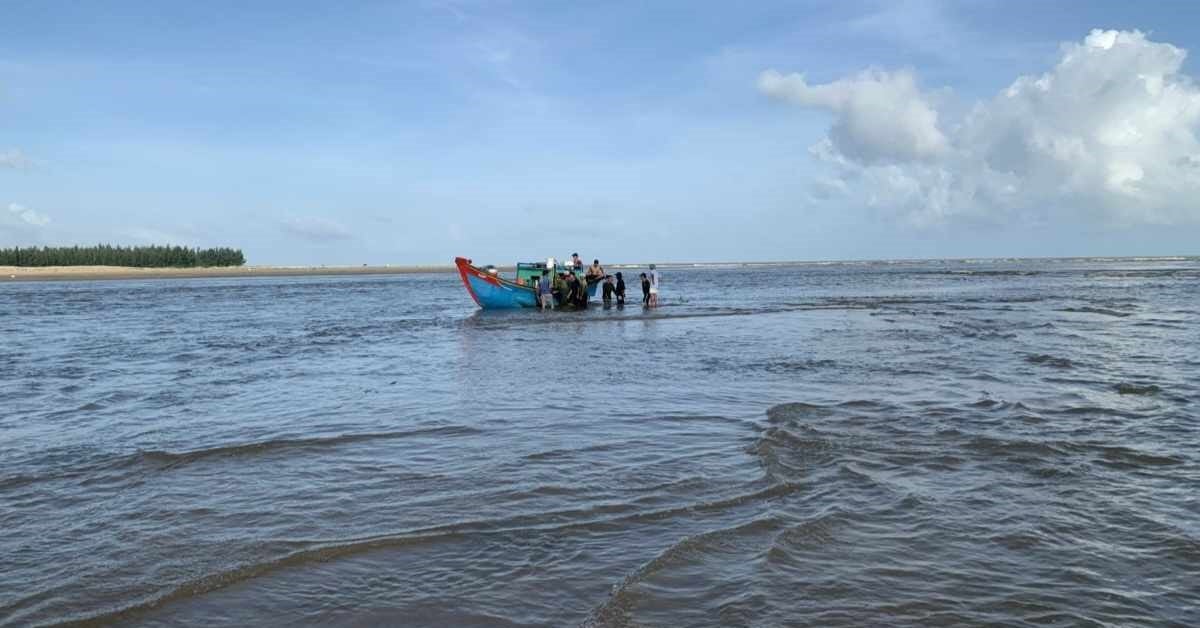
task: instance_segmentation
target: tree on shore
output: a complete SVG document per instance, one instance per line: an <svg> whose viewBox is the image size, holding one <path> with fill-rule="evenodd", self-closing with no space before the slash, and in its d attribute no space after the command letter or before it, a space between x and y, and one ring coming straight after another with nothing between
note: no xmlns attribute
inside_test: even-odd
<svg viewBox="0 0 1200 628"><path fill-rule="evenodd" d="M53 266L92 266L97 265L148 268L174 267L179 268L229 266L241 266L246 263L242 250L225 247L203 249L180 246L132 246L128 247L100 244L95 246L49 247L24 247L0 248L0 266L38 267Z"/></svg>

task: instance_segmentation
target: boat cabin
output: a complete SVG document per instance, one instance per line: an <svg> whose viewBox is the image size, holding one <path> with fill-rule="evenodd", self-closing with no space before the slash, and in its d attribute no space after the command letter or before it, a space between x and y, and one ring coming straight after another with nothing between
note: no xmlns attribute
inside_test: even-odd
<svg viewBox="0 0 1200 628"><path fill-rule="evenodd" d="M542 271L547 269L547 264L544 262L518 263L517 266L514 281L523 285L531 286L542 276ZM584 281L585 275L584 270L576 270L562 263L555 264L555 274L561 274L570 271L574 272L577 278Z"/></svg>

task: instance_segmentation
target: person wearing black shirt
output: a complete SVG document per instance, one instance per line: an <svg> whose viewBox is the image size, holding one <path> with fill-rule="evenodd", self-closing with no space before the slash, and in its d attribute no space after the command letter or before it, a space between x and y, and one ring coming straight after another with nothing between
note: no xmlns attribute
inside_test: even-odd
<svg viewBox="0 0 1200 628"><path fill-rule="evenodd" d="M568 290L567 291L566 302L577 307L586 307L587 301L587 288L583 281L578 278L574 273L568 272L566 277Z"/></svg>

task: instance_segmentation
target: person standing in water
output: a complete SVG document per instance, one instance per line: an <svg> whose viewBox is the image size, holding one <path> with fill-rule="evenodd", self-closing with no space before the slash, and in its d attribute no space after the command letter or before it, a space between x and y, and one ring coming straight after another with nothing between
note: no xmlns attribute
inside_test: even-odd
<svg viewBox="0 0 1200 628"><path fill-rule="evenodd" d="M585 306L586 293L586 289L583 285L583 282L572 272L568 272L565 276L567 288L567 292L564 301L564 305L568 305L576 307Z"/></svg>
<svg viewBox="0 0 1200 628"><path fill-rule="evenodd" d="M548 270L543 270L540 280L537 283L537 292L542 309L553 309L554 303L554 297L552 291L552 284Z"/></svg>
<svg viewBox="0 0 1200 628"><path fill-rule="evenodd" d="M643 305L648 307L650 298L650 283L646 273L642 272L640 275L642 292L643 294Z"/></svg>
<svg viewBox="0 0 1200 628"><path fill-rule="evenodd" d="M563 305L567 304L566 298L569 287L565 278L565 273L561 274L556 273L551 277L552 287L552 293L557 305Z"/></svg>
<svg viewBox="0 0 1200 628"><path fill-rule="evenodd" d="M655 264L650 264L648 305L651 307L657 307L659 300L659 286L660 278Z"/></svg>
<svg viewBox="0 0 1200 628"><path fill-rule="evenodd" d="M621 271L615 274L616 280L615 292L616 298L617 307L623 307L625 303L625 292L626 288Z"/></svg>
<svg viewBox="0 0 1200 628"><path fill-rule="evenodd" d="M602 301L606 309L611 306L615 289L615 284L612 276L606 276L602 285Z"/></svg>

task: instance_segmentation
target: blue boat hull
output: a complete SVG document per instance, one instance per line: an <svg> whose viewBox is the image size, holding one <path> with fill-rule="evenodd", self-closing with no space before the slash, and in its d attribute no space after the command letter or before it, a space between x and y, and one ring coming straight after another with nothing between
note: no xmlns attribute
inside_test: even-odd
<svg viewBox="0 0 1200 628"><path fill-rule="evenodd" d="M473 275L468 275L466 279L468 283L468 288L478 305L485 309L499 309L530 308L537 307L536 297L532 289L521 286L510 286L503 283L492 283Z"/></svg>

